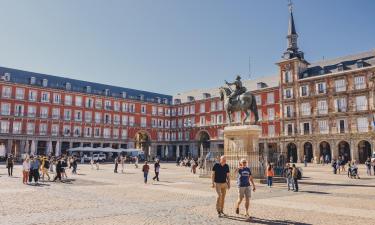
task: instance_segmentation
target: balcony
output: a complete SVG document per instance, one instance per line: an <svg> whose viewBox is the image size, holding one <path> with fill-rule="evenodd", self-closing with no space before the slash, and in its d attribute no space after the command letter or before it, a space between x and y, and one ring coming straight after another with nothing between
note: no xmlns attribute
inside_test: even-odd
<svg viewBox="0 0 375 225"><path fill-rule="evenodd" d="M31 118L35 118L36 117L36 113L28 113L28 117Z"/></svg>

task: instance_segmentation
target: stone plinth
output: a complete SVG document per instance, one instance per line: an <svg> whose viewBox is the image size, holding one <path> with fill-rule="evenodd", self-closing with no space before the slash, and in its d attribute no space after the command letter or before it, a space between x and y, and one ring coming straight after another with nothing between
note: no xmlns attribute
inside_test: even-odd
<svg viewBox="0 0 375 225"><path fill-rule="evenodd" d="M256 125L245 125L243 126L238 126L226 127L224 130L224 154L227 159L227 164L229 165L232 175L235 176L234 172L238 167L240 159L244 158L248 160L249 166L252 170L254 176L260 179L263 175L263 166L260 161L259 152L259 137L261 133L261 127Z"/></svg>

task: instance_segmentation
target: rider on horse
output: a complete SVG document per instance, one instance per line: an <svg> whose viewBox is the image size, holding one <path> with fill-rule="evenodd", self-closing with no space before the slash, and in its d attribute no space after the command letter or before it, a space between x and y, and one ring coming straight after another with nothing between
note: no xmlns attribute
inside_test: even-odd
<svg viewBox="0 0 375 225"><path fill-rule="evenodd" d="M232 83L228 83L230 82L225 81L228 86L234 85L235 86L235 90L228 96L230 100L231 103L233 103L233 100L238 100L238 96L239 96L247 91L246 87L243 86L241 80L241 78L238 74L236 78L236 80Z"/></svg>

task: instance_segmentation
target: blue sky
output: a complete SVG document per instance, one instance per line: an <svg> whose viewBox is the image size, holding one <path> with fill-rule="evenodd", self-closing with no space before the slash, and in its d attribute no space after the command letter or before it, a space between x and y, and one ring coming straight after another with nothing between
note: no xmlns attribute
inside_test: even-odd
<svg viewBox="0 0 375 225"><path fill-rule="evenodd" d="M182 91L197 88L213 87L221 85L225 79L232 80L237 73L248 79L249 69L248 61L251 56L252 78L276 74L277 68L275 64L280 58L286 47L286 38L288 19L287 0L240 0L236 1L222 0L87 0L37 0L0 1L0 65L8 67L133 88L169 94L175 94ZM297 31L299 35L299 48L305 52L305 58L311 62L327 58L337 57L369 50L375 48L375 0L294 0L294 12Z"/></svg>

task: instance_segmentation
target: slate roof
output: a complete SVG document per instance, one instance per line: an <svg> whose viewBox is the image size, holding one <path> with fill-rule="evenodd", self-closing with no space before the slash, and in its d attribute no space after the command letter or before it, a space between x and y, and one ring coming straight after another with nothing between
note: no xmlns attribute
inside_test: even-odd
<svg viewBox="0 0 375 225"><path fill-rule="evenodd" d="M163 99L168 99L168 104L172 104L172 96L168 95L139 90L114 86L79 80L56 76L14 69L4 67L0 67L0 75L2 76L6 73L10 73L10 82L30 85L30 77L35 77L36 81L35 84L31 84L32 85L42 87L42 80L47 78L48 82L47 87L55 89L66 90L65 86L67 82L71 84L71 91L76 92L87 93L85 89L89 85L91 89L91 94L100 95L105 95L104 90L107 89L110 91L108 96L117 97L122 97L122 92L126 92L127 99L133 99L140 100L140 96L143 95L144 99L143 101L152 102L157 102L156 98L160 98L163 103Z"/></svg>
<svg viewBox="0 0 375 225"><path fill-rule="evenodd" d="M375 66L375 49L369 51L333 59L320 61L310 64L307 69L303 71L299 74L299 78L302 79L310 77L323 75L338 72L340 72L339 67L341 66L343 69L343 71L355 69L360 68L357 64L362 63L364 67Z"/></svg>

